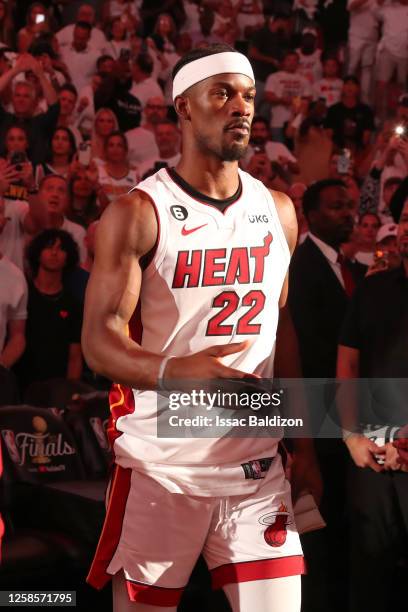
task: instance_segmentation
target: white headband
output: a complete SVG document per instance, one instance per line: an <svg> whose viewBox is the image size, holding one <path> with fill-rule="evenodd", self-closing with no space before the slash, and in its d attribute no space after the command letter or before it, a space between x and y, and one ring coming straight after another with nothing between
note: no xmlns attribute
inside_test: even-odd
<svg viewBox="0 0 408 612"><path fill-rule="evenodd" d="M182 67L176 75L173 82L173 100L195 84L205 79L218 74L233 73L243 74L251 79L255 82L255 79L252 67L246 56L237 52L223 52L203 57L193 61Z"/></svg>

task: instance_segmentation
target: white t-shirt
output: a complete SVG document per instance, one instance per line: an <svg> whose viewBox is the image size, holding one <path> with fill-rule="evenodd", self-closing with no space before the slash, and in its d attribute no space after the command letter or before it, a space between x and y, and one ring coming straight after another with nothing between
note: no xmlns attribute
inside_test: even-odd
<svg viewBox="0 0 408 612"><path fill-rule="evenodd" d="M116 60L119 58L122 49L125 49L130 50L130 44L129 42L125 40L121 41L116 41L112 40L107 43L106 51L111 57Z"/></svg>
<svg viewBox="0 0 408 612"><path fill-rule="evenodd" d="M279 157L284 157L295 163L297 162L297 160L290 151L283 143L268 141L265 145L265 152L268 157L272 161L279 161ZM244 160L244 165L246 166L254 153L254 149L252 145L248 145L247 151Z"/></svg>
<svg viewBox="0 0 408 612"><path fill-rule="evenodd" d="M0 258L0 353L4 350L8 323L14 320L25 320L27 317L27 305L28 293L27 284L24 275L20 269L16 266L5 256Z"/></svg>
<svg viewBox="0 0 408 612"><path fill-rule="evenodd" d="M106 38L104 34L99 28L93 27L91 31L91 36L89 41L89 45L97 49L99 55L105 52L105 48L107 44ZM71 24L66 26L56 33L57 38L61 49L66 46L71 46L73 38L73 33L75 24Z"/></svg>
<svg viewBox="0 0 408 612"><path fill-rule="evenodd" d="M310 85L306 78L302 75L297 73L291 73L284 71L279 71L270 75L267 79L265 86L265 92L271 92L280 97L287 97L291 98L311 95L311 90ZM291 109L283 105L272 105L271 122L271 128L281 128L291 118Z"/></svg>
<svg viewBox="0 0 408 612"><path fill-rule="evenodd" d="M325 98L327 107L329 107L339 102L341 97L342 87L343 89L343 83L342 79L338 78L322 78L316 82L313 86L313 96L314 100L321 98Z"/></svg>
<svg viewBox="0 0 408 612"><path fill-rule="evenodd" d="M351 11L349 10L350 4L355 0L348 0L347 5L350 15L350 23L348 35L349 39L349 43L351 47L362 40L374 42L378 41L378 5L376 0L370 0L358 8Z"/></svg>
<svg viewBox="0 0 408 612"><path fill-rule="evenodd" d="M84 228L80 225L65 218L64 217L64 221L60 229L67 231L70 234L77 244L79 249L80 261L81 264L85 262L87 257L87 253L85 245L85 241L86 232Z"/></svg>
<svg viewBox="0 0 408 612"><path fill-rule="evenodd" d="M61 48L61 56L68 68L72 81L78 92L90 83L91 77L96 73L96 61L100 55L100 51L94 47L89 47L83 51L77 51L70 45Z"/></svg>
<svg viewBox="0 0 408 612"><path fill-rule="evenodd" d="M113 178L108 172L105 163L98 165L99 182L103 187L105 192L110 201L111 201L121 195L128 193L139 181L139 176L137 171L132 168L123 176L119 178Z"/></svg>
<svg viewBox="0 0 408 612"><path fill-rule="evenodd" d="M125 14L130 13L131 16L138 18L139 16L139 11L142 4L142 0L132 0L132 2L122 3L115 0L110 0L109 7L110 18L119 17Z"/></svg>
<svg viewBox="0 0 408 612"><path fill-rule="evenodd" d="M157 81L153 77L149 77L143 81L139 83L133 83L131 88L130 93L137 98L140 102L143 108L146 104L148 99L152 97L163 97L163 92Z"/></svg>
<svg viewBox="0 0 408 612"><path fill-rule="evenodd" d="M0 236L0 251L19 268L23 270L24 246L24 240L23 223L26 216L29 211L29 206L27 202L22 200L11 200L5 199L5 215L7 222Z"/></svg>
<svg viewBox="0 0 408 612"><path fill-rule="evenodd" d="M200 14L198 5L195 3L187 0L183 3L184 5L184 10L186 15L186 19L181 29L181 32L186 32L190 34L194 32L200 32L200 25L199 18Z"/></svg>
<svg viewBox="0 0 408 612"><path fill-rule="evenodd" d="M379 13L382 24L382 36L378 48L379 52L384 49L399 58L408 58L408 7L397 3L391 3L383 6Z"/></svg>
<svg viewBox="0 0 408 612"><path fill-rule="evenodd" d="M298 73L301 74L312 84L318 80L322 77L321 50L317 49L310 55L303 54L300 48L296 50L299 57L299 62Z"/></svg>
<svg viewBox="0 0 408 612"><path fill-rule="evenodd" d="M131 163L137 166L148 159L159 157L159 152L154 135L151 131L142 127L138 127L126 132L126 137L128 142L129 152L129 159Z"/></svg>

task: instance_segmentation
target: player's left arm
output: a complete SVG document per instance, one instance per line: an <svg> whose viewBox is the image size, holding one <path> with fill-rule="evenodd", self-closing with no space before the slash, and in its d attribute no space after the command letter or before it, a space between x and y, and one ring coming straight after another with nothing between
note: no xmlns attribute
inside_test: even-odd
<svg viewBox="0 0 408 612"><path fill-rule="evenodd" d="M296 333L287 303L288 290L288 274L287 272L279 300L280 312L277 334L275 360L275 375L281 378L302 378L301 364ZM315 453L312 437L293 438L294 448L294 454L291 475L292 497L295 502L301 492L307 490L312 494L316 502L319 503L322 495L322 481ZM287 195L280 192L272 191L273 196L281 224L287 240L291 256L296 246L298 229L296 215L293 203ZM303 430L307 432L309 419L304 391L296 384L289 398L289 407L290 415L303 420Z"/></svg>

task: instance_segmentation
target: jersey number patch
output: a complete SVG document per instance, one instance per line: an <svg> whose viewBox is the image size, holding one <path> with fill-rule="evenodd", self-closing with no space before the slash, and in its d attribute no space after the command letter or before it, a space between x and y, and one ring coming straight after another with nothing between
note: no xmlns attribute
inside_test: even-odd
<svg viewBox="0 0 408 612"><path fill-rule="evenodd" d="M237 311L240 307L249 307L249 309L240 317L236 323L235 333L238 335L259 335L261 328L261 324L252 323L253 319L263 310L266 298L264 293L259 290L252 290L244 296L241 300L235 291L224 291L214 298L212 305L213 308L221 308L221 310L209 320L206 332L206 336L232 336L235 324L228 324L224 322Z"/></svg>

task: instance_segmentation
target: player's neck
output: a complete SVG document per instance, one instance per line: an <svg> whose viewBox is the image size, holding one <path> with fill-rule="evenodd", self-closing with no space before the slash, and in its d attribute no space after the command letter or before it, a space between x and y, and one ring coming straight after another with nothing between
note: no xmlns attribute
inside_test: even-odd
<svg viewBox="0 0 408 612"><path fill-rule="evenodd" d="M220 162L219 160L205 159L195 160L193 165L190 160L183 156L175 168L177 172L184 180L201 193L215 199L226 199L234 195L237 191L239 187L238 162Z"/></svg>

